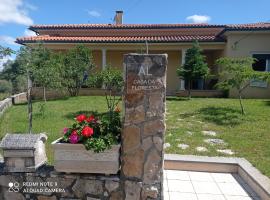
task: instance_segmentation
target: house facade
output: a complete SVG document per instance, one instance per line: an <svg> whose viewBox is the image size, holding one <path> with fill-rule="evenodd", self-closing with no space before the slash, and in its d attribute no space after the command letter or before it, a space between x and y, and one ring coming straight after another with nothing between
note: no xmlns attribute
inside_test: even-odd
<svg viewBox="0 0 270 200"><path fill-rule="evenodd" d="M23 45L34 46L41 41L47 48L59 51L64 51L79 44L84 44L92 50L93 58L96 66L96 70L101 70L109 66L122 69L123 61L123 55L129 53L168 53L167 88L168 95L184 94L186 85L184 80L179 79L176 73L176 69L184 63L186 50L191 47L194 40L199 41L212 75L210 79L204 80L194 80L192 86L193 91L199 91L206 96L214 90L214 85L218 82L219 67L215 65L215 61L221 57L239 57L254 56L258 61L253 65L254 70L263 71L270 71L270 23L237 24L231 25L190 24L122 24L122 13L117 11L116 20L116 24L71 24L49 25L33 25L28 28L36 33L36 36L23 37L17 38L16 42ZM253 81L245 92L243 97L250 98L270 98L270 84L259 81ZM230 90L230 97L236 97L235 90Z"/></svg>

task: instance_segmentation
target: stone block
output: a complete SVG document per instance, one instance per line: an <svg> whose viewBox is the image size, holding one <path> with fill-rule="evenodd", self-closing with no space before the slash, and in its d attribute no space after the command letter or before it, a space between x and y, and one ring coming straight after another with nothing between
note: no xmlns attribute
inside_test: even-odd
<svg viewBox="0 0 270 200"><path fill-rule="evenodd" d="M138 200L140 199L142 184L141 182L129 181L125 181L125 191L126 195L125 199L128 200Z"/></svg>
<svg viewBox="0 0 270 200"><path fill-rule="evenodd" d="M131 109L128 111L126 111L125 116L125 123L129 123L136 124L143 122L145 119L145 110L143 105L140 105L133 109Z"/></svg>
<svg viewBox="0 0 270 200"><path fill-rule="evenodd" d="M137 149L137 150L131 153L129 153L123 156L123 164L122 168L124 175L128 177L132 177L141 178L142 176L143 167L144 157L144 151L141 149Z"/></svg>
<svg viewBox="0 0 270 200"><path fill-rule="evenodd" d="M39 196L38 195L37 200L57 200L57 197L55 196Z"/></svg>
<svg viewBox="0 0 270 200"><path fill-rule="evenodd" d="M26 200L26 199L21 193L13 192L6 191L4 195L4 199L2 200Z"/></svg>
<svg viewBox="0 0 270 200"><path fill-rule="evenodd" d="M142 144L142 148L145 152L146 151L149 149L150 149L150 148L153 144L152 137L150 136L151 137L144 138Z"/></svg>
<svg viewBox="0 0 270 200"><path fill-rule="evenodd" d="M84 199L87 194L96 195L101 195L103 194L103 190L102 181L96 180L90 180L78 179L74 185L73 185L72 189L76 197Z"/></svg>
<svg viewBox="0 0 270 200"><path fill-rule="evenodd" d="M144 102L144 94L142 93L139 93L135 94L126 94L124 98L124 103L125 101L126 108L131 108L129 107L133 108L135 106L142 105Z"/></svg>
<svg viewBox="0 0 270 200"><path fill-rule="evenodd" d="M140 128L137 126L126 126L123 130L123 134L122 132L123 137L122 138L123 142L123 146L124 152L127 152L139 147L140 143Z"/></svg>
<svg viewBox="0 0 270 200"><path fill-rule="evenodd" d="M108 180L108 181L105 182L105 187L110 194L111 192L118 189L119 187L119 182L113 181Z"/></svg>
<svg viewBox="0 0 270 200"><path fill-rule="evenodd" d="M160 134L164 134L165 128L164 120L161 120L159 119L157 120L145 122L144 126L143 135L144 136L146 137L147 136Z"/></svg>
<svg viewBox="0 0 270 200"><path fill-rule="evenodd" d="M88 196L86 200L100 200L100 198L89 197Z"/></svg>
<svg viewBox="0 0 270 200"><path fill-rule="evenodd" d="M140 199L145 200L147 200L149 198L153 199L157 199L158 197L159 192L157 187L153 186L145 186L144 188L143 186L142 193L142 198Z"/></svg>
<svg viewBox="0 0 270 200"><path fill-rule="evenodd" d="M153 138L153 142L155 146L155 147L158 151L162 151L163 149L163 141L161 137L157 136L156 136L154 137Z"/></svg>
<svg viewBox="0 0 270 200"><path fill-rule="evenodd" d="M151 149L151 150L148 155L146 159L146 161L144 165L144 173L143 182L146 184L152 184L156 182L161 180L161 174L163 169L161 167L161 161L162 159L160 153L155 150L156 149Z"/></svg>
<svg viewBox="0 0 270 200"><path fill-rule="evenodd" d="M114 191L116 192L112 192L110 198L109 196L109 200L123 200L124 199L123 194L123 192L121 191Z"/></svg>

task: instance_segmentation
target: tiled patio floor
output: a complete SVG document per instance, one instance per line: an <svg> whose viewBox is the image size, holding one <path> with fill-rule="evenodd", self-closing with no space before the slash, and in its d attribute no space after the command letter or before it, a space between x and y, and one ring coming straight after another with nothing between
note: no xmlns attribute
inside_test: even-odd
<svg viewBox="0 0 270 200"><path fill-rule="evenodd" d="M258 200L260 199L244 181L237 174L223 173L194 172L190 171L168 170L164 170L164 200Z"/></svg>

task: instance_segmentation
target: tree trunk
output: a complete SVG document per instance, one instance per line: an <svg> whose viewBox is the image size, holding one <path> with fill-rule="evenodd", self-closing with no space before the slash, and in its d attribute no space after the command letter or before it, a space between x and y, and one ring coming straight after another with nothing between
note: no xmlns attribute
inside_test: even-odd
<svg viewBox="0 0 270 200"><path fill-rule="evenodd" d="M31 96L32 84L32 80L31 82L29 71L27 71L27 75L28 81L27 80L28 84L27 91L28 109L28 120L29 124L28 131L31 135L32 133L32 101Z"/></svg>
<svg viewBox="0 0 270 200"><path fill-rule="evenodd" d="M191 80L188 80L188 98L190 101L191 97Z"/></svg>
<svg viewBox="0 0 270 200"><path fill-rule="evenodd" d="M45 104L46 102L46 87L43 87L43 97Z"/></svg>
<svg viewBox="0 0 270 200"><path fill-rule="evenodd" d="M241 108L241 114L244 115L245 115L244 107L243 106L242 101L241 92L239 92L239 100Z"/></svg>

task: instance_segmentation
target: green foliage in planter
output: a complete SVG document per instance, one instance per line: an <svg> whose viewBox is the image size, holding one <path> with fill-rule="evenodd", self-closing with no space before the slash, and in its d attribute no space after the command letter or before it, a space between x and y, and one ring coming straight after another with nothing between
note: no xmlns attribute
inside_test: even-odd
<svg viewBox="0 0 270 200"><path fill-rule="evenodd" d="M75 122L71 128L64 128L64 135L61 142L65 142L75 144L80 143L84 144L84 145L87 150L92 150L95 152L101 152L107 149L110 149L112 144L118 144L120 141L121 125L120 114L117 110L112 112L108 112L100 114L98 113L93 113L88 117L83 114L77 116Z"/></svg>

